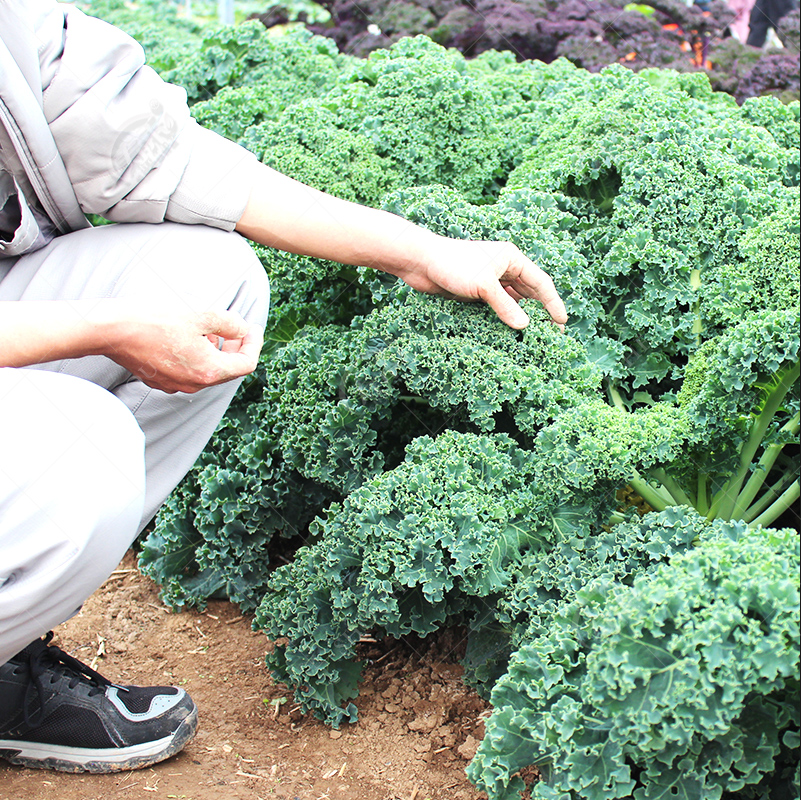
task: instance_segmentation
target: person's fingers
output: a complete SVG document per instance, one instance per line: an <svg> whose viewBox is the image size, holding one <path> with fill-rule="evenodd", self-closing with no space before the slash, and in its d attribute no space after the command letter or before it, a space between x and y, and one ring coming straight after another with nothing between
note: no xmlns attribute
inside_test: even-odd
<svg viewBox="0 0 801 800"><path fill-rule="evenodd" d="M237 312L227 311L207 311L198 315L197 322L200 332L206 335L217 335L225 339L241 339L248 333L249 325Z"/></svg>
<svg viewBox="0 0 801 800"><path fill-rule="evenodd" d="M263 346L264 338L264 328L257 325L253 325L249 329L242 341L240 351L252 360L254 370Z"/></svg>
<svg viewBox="0 0 801 800"><path fill-rule="evenodd" d="M251 326L238 343L237 348L233 349L235 343L231 341L231 348L226 350L227 341L215 359L222 372L217 383L250 374L256 368L263 343L263 329L258 326Z"/></svg>
<svg viewBox="0 0 801 800"><path fill-rule="evenodd" d="M498 281L492 281L482 292L482 298L495 312L500 319L511 328L522 329L528 325L529 317L518 304L516 300L507 293Z"/></svg>
<svg viewBox="0 0 801 800"><path fill-rule="evenodd" d="M511 278L510 286L520 295L538 300L557 324L563 326L567 321L567 314L565 306L555 287L554 283L550 276L520 252L516 251L510 261L509 269L503 277Z"/></svg>
<svg viewBox="0 0 801 800"><path fill-rule="evenodd" d="M222 340L222 344L219 348L222 352L229 353L233 352L234 353L239 352L243 339L239 338L240 339L228 339Z"/></svg>
<svg viewBox="0 0 801 800"><path fill-rule="evenodd" d="M566 308L562 299L557 292L552 280L547 274L543 273L537 285L537 298L545 308L554 322L563 327L568 319Z"/></svg>

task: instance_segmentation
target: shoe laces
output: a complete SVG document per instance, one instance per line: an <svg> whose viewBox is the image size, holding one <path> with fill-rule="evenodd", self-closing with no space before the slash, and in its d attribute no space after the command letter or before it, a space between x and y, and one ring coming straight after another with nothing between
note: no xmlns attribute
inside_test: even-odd
<svg viewBox="0 0 801 800"><path fill-rule="evenodd" d="M90 683L89 697L105 692L106 687L113 685L110 681L91 668L58 647L50 644L54 634L51 630L43 639L37 640L23 650L15 660L27 662L29 682L26 688L24 702L24 718L25 724L35 728L41 725L44 719L46 695L45 682L52 684L65 677L69 677L68 689L73 689L80 683ZM28 711L34 690L38 695L38 710L35 715Z"/></svg>

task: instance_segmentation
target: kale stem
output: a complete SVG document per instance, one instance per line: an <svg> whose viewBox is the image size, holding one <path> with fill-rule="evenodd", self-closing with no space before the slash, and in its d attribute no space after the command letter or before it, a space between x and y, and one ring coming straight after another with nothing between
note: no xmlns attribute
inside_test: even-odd
<svg viewBox="0 0 801 800"><path fill-rule="evenodd" d="M621 394L615 385L610 381L607 386L608 393L614 407L629 414Z"/></svg>
<svg viewBox="0 0 801 800"><path fill-rule="evenodd" d="M682 501L677 500L664 485L657 488L651 486L647 479L636 473L630 484L637 492L654 510L661 511L671 505L678 504ZM627 408L620 392L611 381L607 385L608 395L614 407L628 414Z"/></svg>
<svg viewBox="0 0 801 800"><path fill-rule="evenodd" d="M762 410L752 424L750 434L741 451L740 467L738 471L723 488L716 516L729 520L736 505L741 486L751 466L751 462L761 443L774 416L779 409L788 391L801 374L798 362L788 369L769 394Z"/></svg>
<svg viewBox="0 0 801 800"><path fill-rule="evenodd" d="M697 475L697 485L696 496L697 500L696 507L699 513L703 515L707 514L709 510L709 504L707 492L708 486L708 473L700 470Z"/></svg>
<svg viewBox="0 0 801 800"><path fill-rule="evenodd" d="M793 477L793 473L787 473L766 490L760 498L747 509L743 513L742 518L746 523L750 522L754 519L766 508L779 497L792 481Z"/></svg>
<svg viewBox="0 0 801 800"><path fill-rule="evenodd" d="M715 519L718 514L718 510L724 498L733 479L731 478L725 482L721 488L713 497L706 518L709 522Z"/></svg>
<svg viewBox="0 0 801 800"><path fill-rule="evenodd" d="M628 481L634 490L656 511L661 511L674 503L667 500L653 487L649 484L647 480L638 475Z"/></svg>
<svg viewBox="0 0 801 800"><path fill-rule="evenodd" d="M695 508L696 503L682 488L675 479L665 472L664 468L652 469L651 474L656 478L661 481L665 488L676 501L679 505L686 505Z"/></svg>
<svg viewBox="0 0 801 800"><path fill-rule="evenodd" d="M753 520L748 526L754 528L760 525L769 525L779 516L785 511L794 505L801 495L801 484L797 478L793 483L768 509Z"/></svg>
<svg viewBox="0 0 801 800"><path fill-rule="evenodd" d="M751 504L763 485L775 462L785 445L776 443L767 447L746 485L740 493L730 516L736 519L741 518L744 512ZM795 416L781 428L780 433L797 434L801 425L801 413L796 412Z"/></svg>
<svg viewBox="0 0 801 800"><path fill-rule="evenodd" d="M696 340L696 347L701 347L701 335L703 332L703 323L700 308L701 310L700 293L693 307L695 317L693 321L692 332ZM690 287L698 294L701 286L701 273L700 269L693 269L690 275Z"/></svg>

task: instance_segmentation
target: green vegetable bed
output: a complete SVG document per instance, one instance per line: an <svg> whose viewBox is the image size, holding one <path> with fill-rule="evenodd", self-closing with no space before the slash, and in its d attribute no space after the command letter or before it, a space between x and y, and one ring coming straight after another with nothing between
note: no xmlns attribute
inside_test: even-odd
<svg viewBox="0 0 801 800"><path fill-rule="evenodd" d="M510 239L552 274L571 316L564 336L538 313L525 333L508 330L486 309L419 295L379 274L263 249L275 299L264 355L196 466L169 500L141 551L141 567L162 585L164 600L175 608L223 595L256 613L256 625L280 643L267 658L275 677L293 686L302 705L336 727L357 717L359 668L355 646L362 635L426 634L458 622L471 630L465 674L495 707L468 775L493 800L518 800L524 785L519 770L536 763L545 778L530 789L538 799L799 798L799 552L794 507L799 494L799 105L758 97L738 106L730 96L712 92L705 75L613 68L592 75L562 60L546 66L490 51L470 61L419 36L358 61L303 31L275 39L250 22L235 29L192 33L202 44L178 60L155 47L156 67L188 88L198 120L254 150L267 163L333 194L385 208L450 237ZM619 508L617 492L631 486L654 511Z"/></svg>

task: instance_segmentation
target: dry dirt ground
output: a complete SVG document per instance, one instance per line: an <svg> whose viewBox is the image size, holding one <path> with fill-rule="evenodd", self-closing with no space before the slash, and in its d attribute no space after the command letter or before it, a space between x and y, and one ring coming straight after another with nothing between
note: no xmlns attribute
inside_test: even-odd
<svg viewBox="0 0 801 800"><path fill-rule="evenodd" d="M180 755L149 769L105 776L77 775L23 769L0 762L0 800L293 800L480 800L487 797L469 784L463 770L481 738L488 705L461 683L460 635L451 631L434 641L367 644L364 656L371 660L360 688L358 723L333 731L309 716L301 715L286 687L274 683L262 662L269 641L251 629L250 620L228 602L211 602L205 612L170 613L159 601L157 587L137 571L132 552L77 616L58 629L55 643L118 683L173 684L185 687L200 707L201 719L197 736Z"/></svg>

